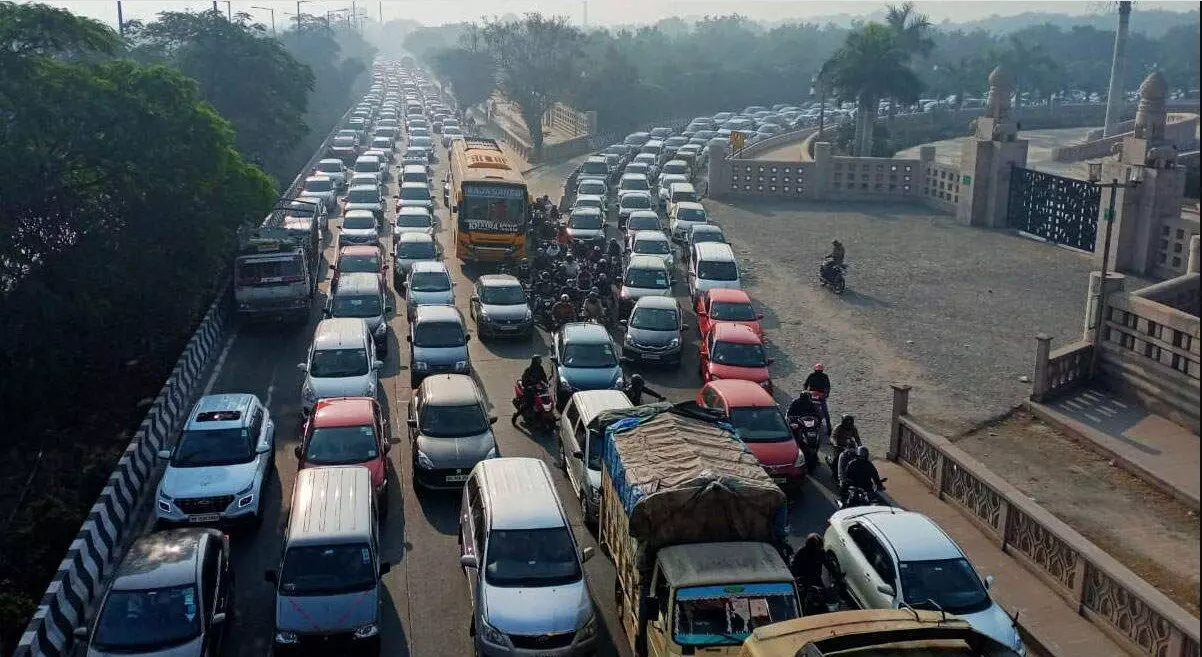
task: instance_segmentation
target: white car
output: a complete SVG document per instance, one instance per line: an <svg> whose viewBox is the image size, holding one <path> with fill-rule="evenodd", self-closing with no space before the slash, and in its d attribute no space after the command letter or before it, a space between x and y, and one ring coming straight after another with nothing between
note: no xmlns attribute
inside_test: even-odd
<svg viewBox="0 0 1202 657"><path fill-rule="evenodd" d="M709 223L707 212L701 203L683 201L676 204L670 209L668 218L670 235L674 241L683 242L691 230L695 226Z"/></svg>
<svg viewBox="0 0 1202 657"><path fill-rule="evenodd" d="M215 524L245 520L257 522L262 519L262 495L267 475L273 465L275 425L266 406L254 394L217 394L202 397L193 408L175 447L158 451L158 456L168 462L158 487L155 509L158 524Z"/></svg>
<svg viewBox="0 0 1202 657"><path fill-rule="evenodd" d="M406 233L420 233L433 236L435 227L435 221L429 210L424 207L415 206L400 207L395 218L394 235L398 237Z"/></svg>
<svg viewBox="0 0 1202 657"><path fill-rule="evenodd" d="M837 583L856 604L865 609L884 609L908 607L948 612L966 620L978 631L1024 655L1025 650L1014 620L989 596L988 589L993 581L993 577L981 578L958 545L932 520L921 514L884 506L868 506L839 510L832 515L823 539L825 551L834 559Z"/></svg>
<svg viewBox="0 0 1202 657"><path fill-rule="evenodd" d="M352 245L380 245L379 224L374 213L367 210L358 209L346 212L341 225L338 236L338 247Z"/></svg>
<svg viewBox="0 0 1202 657"><path fill-rule="evenodd" d="M306 178L304 182L303 191L303 195L319 198L324 206L327 212L333 212L338 206L337 200L338 184L333 177L324 175L314 175Z"/></svg>
<svg viewBox="0 0 1202 657"><path fill-rule="evenodd" d="M407 318L412 321L420 305L454 305L454 286L447 266L441 261L420 261L413 264L410 269L409 275L403 286L404 294L407 300Z"/></svg>
<svg viewBox="0 0 1202 657"><path fill-rule="evenodd" d="M385 205L383 195L379 185L355 185L350 188L344 200L343 213L348 213L355 210L367 210L373 213L377 219L383 218Z"/></svg>
<svg viewBox="0 0 1202 657"><path fill-rule="evenodd" d="M688 177L682 174L662 174L658 180L658 189L657 196L660 209L667 209L669 202L671 185L675 183L685 183L689 182Z"/></svg>
<svg viewBox="0 0 1202 657"><path fill-rule="evenodd" d="M670 273L675 265L672 243L663 232L656 230L643 230L635 232L630 236L628 246L630 258L641 255L652 256L660 259Z"/></svg>
<svg viewBox="0 0 1202 657"><path fill-rule="evenodd" d="M607 196L609 192L608 185L602 180L590 178L580 181L576 190L577 196L598 196L603 198Z"/></svg>
<svg viewBox="0 0 1202 657"><path fill-rule="evenodd" d="M342 160L335 158L327 158L319 161L315 167L313 173L315 175L324 175L334 179L340 190L346 188L349 175L346 165Z"/></svg>

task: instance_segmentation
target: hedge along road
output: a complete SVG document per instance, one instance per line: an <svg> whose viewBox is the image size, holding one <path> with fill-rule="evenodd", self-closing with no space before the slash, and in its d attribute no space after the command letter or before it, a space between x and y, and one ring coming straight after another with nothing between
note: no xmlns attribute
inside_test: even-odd
<svg viewBox="0 0 1202 657"><path fill-rule="evenodd" d="M406 409L410 398L406 320L402 311L391 318L387 357L381 375L380 400L391 422L393 471L389 481L390 509L383 528L382 558L395 564L384 580L387 590L382 599L381 628L383 654L429 657L462 657L473 653L469 629L471 606L457 548L459 494L415 490L412 483L412 456L406 436ZM236 626L224 654L250 657L266 654L272 644L274 591L264 580L264 571L278 566L296 470L295 448L302 425L300 393L302 374L295 365L305 359L328 287L327 267L317 303L305 326L242 324L234 334L208 385L212 392L251 392L265 401L276 420L276 474L267 488L264 522L255 533L232 531L233 561L236 574ZM538 331L533 339L515 342L481 341L472 326L473 339L469 344L475 374L500 419L494 427L502 456L538 457L550 466L580 546L596 546L595 535L583 524L578 503L559 466L557 443L552 435L531 436L510 425L512 385L533 354L548 354L549 335ZM599 551L584 567L602 628L601 656L630 655L629 645L615 617L613 564ZM694 398L698 389L695 331L686 333L685 358L679 370L641 370L651 388L678 402ZM807 532L821 532L833 508L830 491L811 482L791 512L795 546ZM456 304L466 317L473 283L454 256L450 212L442 206L440 189L434 189L442 228L438 234L456 285ZM531 171L531 193L558 198L563 183L562 166ZM447 152L439 145L434 181L441 181L446 169ZM333 262L335 237L326 239L325 262ZM396 166L391 167L390 195L397 192ZM677 285L682 307L688 308L687 291ZM404 308L404 299L394 292L394 308ZM336 235L341 218L333 217L330 232ZM685 320L695 329L695 316ZM612 220L606 230L617 233Z"/></svg>

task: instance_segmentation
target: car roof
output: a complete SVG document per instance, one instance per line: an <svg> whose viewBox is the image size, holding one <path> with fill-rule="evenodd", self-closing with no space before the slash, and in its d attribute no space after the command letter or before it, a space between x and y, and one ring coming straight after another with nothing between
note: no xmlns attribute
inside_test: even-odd
<svg viewBox="0 0 1202 657"><path fill-rule="evenodd" d="M418 215L432 218L431 213L427 207L421 206L403 206L398 210L397 215ZM422 183L414 183L418 185L425 185Z"/></svg>
<svg viewBox="0 0 1202 657"><path fill-rule="evenodd" d="M878 535L891 545L899 561L920 561L963 558L964 554L941 528L925 515L908 511L882 509L876 512L860 516L860 520L876 529Z"/></svg>
<svg viewBox="0 0 1202 657"><path fill-rule="evenodd" d="M561 330L565 342L589 343L602 344L611 342L611 338L606 328L598 324L587 322L573 322L564 325ZM658 263L662 261L655 259Z"/></svg>
<svg viewBox="0 0 1202 657"><path fill-rule="evenodd" d="M420 271L425 272L440 272L450 274L445 264L440 261L420 261L415 263L414 263L412 271L415 273Z"/></svg>
<svg viewBox="0 0 1202 657"><path fill-rule="evenodd" d="M723 259L731 261L735 260L732 248L728 244L720 242L704 242L693 245L699 259L706 259L719 260Z"/></svg>
<svg viewBox="0 0 1202 657"><path fill-rule="evenodd" d="M712 330L715 341L718 341L741 344L762 344L762 340L751 327L741 323L723 322L717 322Z"/></svg>
<svg viewBox="0 0 1202 657"><path fill-rule="evenodd" d="M374 213L370 210L359 208L345 211L344 214L344 219L352 217L361 217L373 219L375 218Z"/></svg>
<svg viewBox="0 0 1202 657"><path fill-rule="evenodd" d="M401 233L397 238L397 242L434 242L433 236L428 233L424 232L407 231Z"/></svg>
<svg viewBox="0 0 1202 657"><path fill-rule="evenodd" d="M600 214L601 212L599 208L593 207L573 207L569 214ZM600 198L598 197L592 197L595 198Z"/></svg>
<svg viewBox="0 0 1202 657"><path fill-rule="evenodd" d="M337 286L334 292L335 295L348 294L364 294L369 293L378 294L381 288L380 274L368 272L351 272L341 274L338 278Z"/></svg>
<svg viewBox="0 0 1202 657"><path fill-rule="evenodd" d="M599 162L604 163L606 159L602 156L598 155L592 155L587 158L586 163L593 162Z"/></svg>
<svg viewBox="0 0 1202 657"><path fill-rule="evenodd" d="M644 296L636 301L633 308L653 308L677 310L680 309L674 297L660 296Z"/></svg>
<svg viewBox="0 0 1202 657"><path fill-rule="evenodd" d="M515 276L507 274L487 274L479 276L478 281L482 286L489 287L521 287L521 282Z"/></svg>
<svg viewBox="0 0 1202 657"><path fill-rule="evenodd" d="M639 230L634 232L633 239L636 241L640 241L644 240L649 241L668 241L667 237L663 232L656 230Z"/></svg>
<svg viewBox="0 0 1202 657"><path fill-rule="evenodd" d="M375 415L375 401L368 397L341 397L321 399L317 402L312 413L312 427L332 427L357 426L373 423Z"/></svg>
<svg viewBox="0 0 1202 657"><path fill-rule="evenodd" d="M201 540L206 535L219 534L216 530L197 528L183 528L150 533L137 539L126 553L114 578L112 590L140 590L196 583Z"/></svg>
<svg viewBox="0 0 1202 657"><path fill-rule="evenodd" d="M247 393L224 393L204 396L196 402L188 419L185 430L207 430L236 429L248 425L250 421L250 411L255 407L257 399L255 395ZM207 419L198 419L203 414Z"/></svg>
<svg viewBox="0 0 1202 657"><path fill-rule="evenodd" d="M439 374L426 377L420 385L420 392L425 404L440 406L463 406L484 403L481 392L471 377L463 374Z"/></svg>
<svg viewBox="0 0 1202 657"><path fill-rule="evenodd" d="M607 186L606 181L598 178L586 178L581 180L580 180L577 186L580 187L586 185L600 185Z"/></svg>
<svg viewBox="0 0 1202 657"><path fill-rule="evenodd" d="M373 520L370 499L372 492L370 471L364 466L324 466L303 469L297 474L286 540L289 547L300 545L324 545L370 541Z"/></svg>
<svg viewBox="0 0 1202 657"><path fill-rule="evenodd" d="M707 232L724 234L722 228L716 224L705 223L703 224L695 224L690 229L690 234L695 233L705 233Z"/></svg>
<svg viewBox="0 0 1202 657"><path fill-rule="evenodd" d="M336 163L337 164L344 165L344 163L341 159L335 158L326 158L318 161L319 164L332 164Z"/></svg>
<svg viewBox="0 0 1202 657"><path fill-rule="evenodd" d="M749 295L746 291L740 289L724 288L715 288L709 290L705 293L711 301L715 301L731 303L751 303L751 299Z"/></svg>
<svg viewBox="0 0 1202 657"><path fill-rule="evenodd" d="M642 180L646 181L648 178L645 173L637 172L631 173L625 173L621 176L621 180Z"/></svg>
<svg viewBox="0 0 1202 657"><path fill-rule="evenodd" d="M316 328L314 338L314 348L318 350L325 349L348 348L366 348L364 337L366 330L365 320L358 318L328 318L320 321Z"/></svg>
<svg viewBox="0 0 1202 657"><path fill-rule="evenodd" d="M429 174L427 167L423 165L410 164L408 165L404 165L402 169L402 173L419 172L425 174Z"/></svg>
<svg viewBox="0 0 1202 657"><path fill-rule="evenodd" d="M356 162L367 160L374 160L378 162L381 159L375 155L364 154L366 155L361 155L356 158Z"/></svg>
<svg viewBox="0 0 1202 657"><path fill-rule="evenodd" d="M540 459L507 457L482 461L476 466L477 474L481 482L481 493L490 499L490 529L506 530L555 528L566 527L566 521L547 467Z"/></svg>
<svg viewBox="0 0 1202 657"><path fill-rule="evenodd" d="M625 391L608 389L596 390L579 391L572 394L571 403L575 406L583 420L587 423L592 423L601 413L611 410L619 410L634 407Z"/></svg>
<svg viewBox="0 0 1202 657"><path fill-rule="evenodd" d="M339 252L339 256L366 256L379 255L380 251L378 246L368 245L350 245L340 247Z"/></svg>
<svg viewBox="0 0 1202 657"><path fill-rule="evenodd" d="M642 190L633 190L627 192L622 195L622 199L630 197L644 197L650 200L651 196L650 191Z"/></svg>
<svg viewBox="0 0 1202 657"><path fill-rule="evenodd" d="M627 265L627 269L666 269L664 261L661 257L644 254L635 254L630 257Z"/></svg>
<svg viewBox="0 0 1202 657"><path fill-rule="evenodd" d="M380 191L378 185L364 184L359 185L352 185L348 191L352 191L364 189L366 190L373 191L378 193Z"/></svg>
<svg viewBox="0 0 1202 657"><path fill-rule="evenodd" d="M657 212L653 210L641 209L632 211L628 219L628 220L636 218L648 217L653 218L659 221L659 216Z"/></svg>
<svg viewBox="0 0 1202 657"><path fill-rule="evenodd" d="M670 188L677 188L682 189L686 188L693 189L692 183L688 182L672 182ZM677 175L682 175L680 174L674 174Z"/></svg>
<svg viewBox="0 0 1202 657"><path fill-rule="evenodd" d="M778 407L772 395L757 383L751 381L736 379L719 379L707 383L704 387L712 389L722 397L729 407Z"/></svg>
<svg viewBox="0 0 1202 657"><path fill-rule="evenodd" d="M676 204L678 210L681 209L690 209L699 210L705 213L705 208L701 203L692 201L681 201Z"/></svg>
<svg viewBox="0 0 1202 657"><path fill-rule="evenodd" d="M324 174L317 174L311 175L305 178L305 183L317 181L333 181L333 178Z"/></svg>
<svg viewBox="0 0 1202 657"><path fill-rule="evenodd" d="M414 324L427 322L451 322L463 324L463 320L462 316L454 306L442 304L425 304L417 307L415 319L413 321ZM436 261L419 261L417 264Z"/></svg>
<svg viewBox="0 0 1202 657"><path fill-rule="evenodd" d="M428 189L428 184L421 182L410 181L408 182L402 182L401 188L413 188Z"/></svg>
<svg viewBox="0 0 1202 657"><path fill-rule="evenodd" d="M689 164L687 161L678 158L674 158L674 159L667 161L664 166L666 167L669 165L682 165L688 168Z"/></svg>

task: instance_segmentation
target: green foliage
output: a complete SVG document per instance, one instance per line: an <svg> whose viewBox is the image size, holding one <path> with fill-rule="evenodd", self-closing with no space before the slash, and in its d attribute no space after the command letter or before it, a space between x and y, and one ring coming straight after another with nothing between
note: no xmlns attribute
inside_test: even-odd
<svg viewBox="0 0 1202 657"><path fill-rule="evenodd" d="M0 68L10 71L12 66L19 66L35 56L50 56L61 59L77 59L100 55L115 55L125 48L117 33L99 21L77 16L66 10L37 3L20 4L5 1L0 3Z"/></svg>
<svg viewBox="0 0 1202 657"><path fill-rule="evenodd" d="M423 26L411 31L407 34L394 32L389 34L388 39L402 43L405 51L411 53L423 61L428 61L434 53L454 47L459 43L460 38L468 28L467 24L460 23L430 27Z"/></svg>
<svg viewBox="0 0 1202 657"><path fill-rule="evenodd" d="M452 92L460 107L465 108L481 104L490 97L496 87L495 68L494 61L489 53L462 47L455 47L435 51L429 57L429 64L438 79L450 83Z"/></svg>
<svg viewBox="0 0 1202 657"><path fill-rule="evenodd" d="M245 157L260 164L278 177L287 175L291 150L309 131L304 119L315 80L312 70L292 56L280 41L266 37L247 23L229 21L221 12L208 11L199 13L163 12L154 22L127 30L137 58L143 61L169 63L198 82L201 96L234 126L238 148Z"/></svg>

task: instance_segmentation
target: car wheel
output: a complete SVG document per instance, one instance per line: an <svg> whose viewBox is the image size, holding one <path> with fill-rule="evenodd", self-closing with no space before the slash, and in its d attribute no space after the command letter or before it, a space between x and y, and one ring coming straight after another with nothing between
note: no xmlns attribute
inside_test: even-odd
<svg viewBox="0 0 1202 657"><path fill-rule="evenodd" d="M559 456L561 469L567 474L568 464L566 453L563 446L562 439L559 444Z"/></svg>

